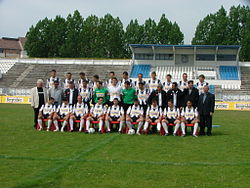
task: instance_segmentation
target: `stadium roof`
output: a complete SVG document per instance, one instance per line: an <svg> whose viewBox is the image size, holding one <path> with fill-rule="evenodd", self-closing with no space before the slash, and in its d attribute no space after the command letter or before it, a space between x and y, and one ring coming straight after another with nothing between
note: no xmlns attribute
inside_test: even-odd
<svg viewBox="0 0 250 188"><path fill-rule="evenodd" d="M153 44L129 44L130 47L135 48L154 48L152 47L157 48L174 48L172 47L179 48L202 48L206 49L210 48L209 49L213 48L214 50L214 48L225 49L238 49L242 46L238 45L169 45Z"/></svg>

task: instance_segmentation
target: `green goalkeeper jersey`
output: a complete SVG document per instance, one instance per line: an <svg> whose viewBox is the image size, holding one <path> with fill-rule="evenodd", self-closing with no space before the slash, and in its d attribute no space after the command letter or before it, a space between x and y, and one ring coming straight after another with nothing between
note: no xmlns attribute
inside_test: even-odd
<svg viewBox="0 0 250 188"><path fill-rule="evenodd" d="M133 88L126 89L126 88L122 90L122 93L123 103L128 104L133 104L135 99L137 98L136 95L136 90Z"/></svg>
<svg viewBox="0 0 250 188"><path fill-rule="evenodd" d="M108 92L107 88L96 88L94 91L94 93L93 98L95 103L99 102L98 101L98 98L101 97L103 97L104 101L103 102L104 105L108 100Z"/></svg>

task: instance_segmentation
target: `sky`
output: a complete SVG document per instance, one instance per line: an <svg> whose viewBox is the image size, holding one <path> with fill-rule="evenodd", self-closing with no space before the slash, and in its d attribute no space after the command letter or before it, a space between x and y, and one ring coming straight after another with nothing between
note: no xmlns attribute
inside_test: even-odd
<svg viewBox="0 0 250 188"><path fill-rule="evenodd" d="M55 18L56 15L60 15L66 18L69 13L73 13L75 9L78 10L84 18L85 18L92 14L101 17L108 13L115 17L119 17L123 23L125 28L130 21L130 20L137 18L140 24L143 24L146 19L151 18L158 22L163 12L169 20L173 22L176 21L184 34L184 44L190 44L195 32L196 27L201 19L203 19L208 13L214 13L223 5L227 11L233 5L237 6L238 4L250 6L250 0L0 0L0 37L17 37L24 36L32 24L35 25L38 21L46 17L51 18Z"/></svg>

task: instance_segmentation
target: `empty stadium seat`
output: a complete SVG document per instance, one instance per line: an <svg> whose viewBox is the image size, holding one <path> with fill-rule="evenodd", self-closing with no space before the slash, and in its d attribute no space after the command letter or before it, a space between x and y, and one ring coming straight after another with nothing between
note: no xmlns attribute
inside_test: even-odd
<svg viewBox="0 0 250 188"><path fill-rule="evenodd" d="M136 78L139 73L142 73L144 78L148 78L149 76L150 71L151 67L151 65L145 64L147 65L141 64L136 64L138 65L133 65L130 76L132 78Z"/></svg>
<svg viewBox="0 0 250 188"><path fill-rule="evenodd" d="M239 80L238 69L236 66L221 66L219 67L220 79L223 80Z"/></svg>

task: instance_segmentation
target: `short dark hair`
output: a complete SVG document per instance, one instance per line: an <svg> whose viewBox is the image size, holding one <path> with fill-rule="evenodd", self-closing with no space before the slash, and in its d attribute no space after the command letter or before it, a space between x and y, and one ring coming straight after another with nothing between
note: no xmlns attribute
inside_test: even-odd
<svg viewBox="0 0 250 188"><path fill-rule="evenodd" d="M65 97L61 100L64 101L68 101L68 99L69 98Z"/></svg>
<svg viewBox="0 0 250 188"><path fill-rule="evenodd" d="M98 100L103 99L104 101L104 98L102 97L98 97Z"/></svg>
<svg viewBox="0 0 250 188"><path fill-rule="evenodd" d="M124 75L128 76L128 72L126 71L122 73L124 74L122 75Z"/></svg>
<svg viewBox="0 0 250 188"><path fill-rule="evenodd" d="M115 100L119 101L118 98L114 98L113 101Z"/></svg>
<svg viewBox="0 0 250 188"><path fill-rule="evenodd" d="M143 74L142 73L138 73L138 75L142 75L143 77Z"/></svg>
<svg viewBox="0 0 250 188"><path fill-rule="evenodd" d="M72 81L70 81L69 84L74 84L74 82Z"/></svg>
<svg viewBox="0 0 250 188"><path fill-rule="evenodd" d="M188 84L193 83L195 82L193 80L189 80L188 83Z"/></svg>
<svg viewBox="0 0 250 188"><path fill-rule="evenodd" d="M82 79L82 83L88 83L88 80L84 79L83 81Z"/></svg>
<svg viewBox="0 0 250 188"><path fill-rule="evenodd" d="M205 79L205 77L202 73L200 76L199 74L199 79L200 77L204 79Z"/></svg>
<svg viewBox="0 0 250 188"><path fill-rule="evenodd" d="M187 75L187 73L183 73L183 75Z"/></svg>
<svg viewBox="0 0 250 188"><path fill-rule="evenodd" d="M173 103L173 101L174 100L170 99L167 101Z"/></svg>
<svg viewBox="0 0 250 188"><path fill-rule="evenodd" d="M79 75L81 75L85 76L85 73L84 72L80 72Z"/></svg>
<svg viewBox="0 0 250 188"><path fill-rule="evenodd" d="M66 73L72 75L71 72L68 72Z"/></svg>
<svg viewBox="0 0 250 188"><path fill-rule="evenodd" d="M95 83L98 83L102 85L104 83L102 81L98 81Z"/></svg>
<svg viewBox="0 0 250 188"><path fill-rule="evenodd" d="M172 85L175 85L177 87L178 86L177 82L173 82Z"/></svg>
<svg viewBox="0 0 250 188"><path fill-rule="evenodd" d="M125 81L124 84L129 85L130 85L130 82L129 81Z"/></svg>
<svg viewBox="0 0 250 188"><path fill-rule="evenodd" d="M157 102L158 104L157 98L153 98L151 102Z"/></svg>
<svg viewBox="0 0 250 188"><path fill-rule="evenodd" d="M154 71L150 74L155 74L156 76L156 72Z"/></svg>
<svg viewBox="0 0 250 188"><path fill-rule="evenodd" d="M52 69L51 72L56 72L56 70L54 69Z"/></svg>
<svg viewBox="0 0 250 188"><path fill-rule="evenodd" d="M112 74L110 73L115 74L114 71L110 71L109 73Z"/></svg>
<svg viewBox="0 0 250 188"><path fill-rule="evenodd" d="M99 75L94 75L93 77L97 79L99 79Z"/></svg>
<svg viewBox="0 0 250 188"><path fill-rule="evenodd" d="M168 77L172 78L172 75L171 74L167 74L167 78Z"/></svg>

